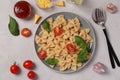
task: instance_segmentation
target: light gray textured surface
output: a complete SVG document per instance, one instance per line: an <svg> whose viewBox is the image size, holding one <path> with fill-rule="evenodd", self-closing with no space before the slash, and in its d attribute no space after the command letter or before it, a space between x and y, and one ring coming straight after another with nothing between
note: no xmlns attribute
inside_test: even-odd
<svg viewBox="0 0 120 80"><path fill-rule="evenodd" d="M57 73L51 70L42 63L38 58L35 51L34 46L34 36L35 32L37 29L38 25L34 23L33 18L33 17L30 18L26 20L17 18L14 14L13 9L14 4L19 0L7 0L9 1L4 0L0 0L0 25L0 80L22 80L20 79L26 80L30 80L27 78L27 74L29 70L24 69L23 67L23 63L26 59L30 59L33 60L36 65L36 67L34 70L37 74L38 75L38 79L37 80L81 80L96 80L94 79L101 80L120 80L119 71L120 73L120 68L112 69L111 66L108 53L107 46L104 34L102 31L101 27L100 27L93 22L91 16L92 10L97 7L101 7L105 9L107 3L111 2L117 6L118 10L118 12L114 14L111 14L107 12L107 20L106 25L110 40L119 58L120 58L120 51L119 53L120 45L120 36L119 38L120 30L120 20L119 22L120 14L120 0L84 0L84 4L80 6L73 5L68 3L66 3L66 7L54 7L48 10L43 10L38 8L35 4L34 0L26 0L32 5L32 9L33 13L37 13L41 15L42 16L42 20L48 16L54 13L58 12L62 12L66 11L76 13L81 15L87 19L92 25L95 31L97 39L97 45L94 58L92 60L89 64L88 66L78 72L70 74L63 74ZM32 31L32 36L28 38L25 38L22 36L15 37L11 35L8 29L9 17L9 15L13 16L17 21L19 24L20 31L23 27L29 27ZM104 74L98 74L92 71L93 65L97 62L101 62L105 64L107 68L107 72ZM15 60L18 65L19 65L21 69L21 73L18 75L13 75L9 72L9 68L12 63L14 63Z"/></svg>

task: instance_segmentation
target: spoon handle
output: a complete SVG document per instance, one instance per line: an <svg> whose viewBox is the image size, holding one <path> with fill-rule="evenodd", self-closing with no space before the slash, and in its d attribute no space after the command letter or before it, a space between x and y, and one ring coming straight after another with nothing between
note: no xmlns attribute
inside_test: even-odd
<svg viewBox="0 0 120 80"><path fill-rule="evenodd" d="M114 59L119 67L120 67L120 61L119 61L117 56L116 55L114 50L111 44L107 35L106 29L103 29L103 31L105 35L107 42L109 54L112 67L113 68L115 68L115 66Z"/></svg>

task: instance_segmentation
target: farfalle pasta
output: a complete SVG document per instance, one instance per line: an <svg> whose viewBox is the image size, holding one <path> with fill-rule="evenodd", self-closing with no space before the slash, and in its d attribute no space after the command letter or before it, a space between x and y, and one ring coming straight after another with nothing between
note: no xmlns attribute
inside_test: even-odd
<svg viewBox="0 0 120 80"><path fill-rule="evenodd" d="M83 65L83 62L77 62L78 55L81 50L82 50L80 46L78 46L75 42L74 36L80 36L86 43L87 44L91 43L92 41L93 43L93 38L89 35L90 29L88 28L84 28L82 27L80 22L78 18L76 17L72 19L65 19L64 15L61 15L57 16L54 20L52 17L47 19L48 23L49 22L51 30L49 32L44 29L42 24L41 26L40 24L41 30L40 32L37 36L36 34L35 41L38 46L39 46L38 51L41 50L41 49L46 51L47 55L45 59L46 60L50 58L54 58L58 60L58 63L55 65L49 65L52 67L56 66L58 67L60 71L62 71L66 70L71 69L75 71L77 70L77 68ZM55 36L54 32L54 28L57 26L60 26L62 29L63 30L61 35L57 36ZM71 53L66 49L66 45L68 44L70 43L74 44L75 48L75 51L72 53ZM88 60L90 56L91 55L88 55Z"/></svg>

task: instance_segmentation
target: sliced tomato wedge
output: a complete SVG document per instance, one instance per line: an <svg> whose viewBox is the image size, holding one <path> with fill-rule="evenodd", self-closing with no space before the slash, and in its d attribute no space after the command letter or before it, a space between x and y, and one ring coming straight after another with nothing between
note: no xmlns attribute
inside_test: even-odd
<svg viewBox="0 0 120 80"><path fill-rule="evenodd" d="M31 30L27 28L23 28L21 32L21 35L25 37L29 37L31 34Z"/></svg>
<svg viewBox="0 0 120 80"><path fill-rule="evenodd" d="M76 48L74 44L70 43L66 45L66 47L68 51L68 52L72 53L75 52Z"/></svg>
<svg viewBox="0 0 120 80"><path fill-rule="evenodd" d="M54 28L54 32L55 36L59 36L63 33L63 29L59 26L58 26Z"/></svg>
<svg viewBox="0 0 120 80"><path fill-rule="evenodd" d="M48 56L47 55L45 50L40 50L38 53L38 55L40 59L44 59Z"/></svg>

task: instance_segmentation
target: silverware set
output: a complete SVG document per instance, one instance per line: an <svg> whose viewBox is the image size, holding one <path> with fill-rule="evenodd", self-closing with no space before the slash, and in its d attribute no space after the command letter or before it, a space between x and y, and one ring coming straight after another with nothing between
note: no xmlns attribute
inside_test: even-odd
<svg viewBox="0 0 120 80"><path fill-rule="evenodd" d="M105 35L108 47L108 50L110 59L111 65L113 69L116 67L115 64L116 61L118 67L120 67L120 62L112 46L108 37L107 32L105 25L106 19L106 14L104 10L99 8L97 8L93 11L92 16L92 18L95 23L101 26Z"/></svg>

